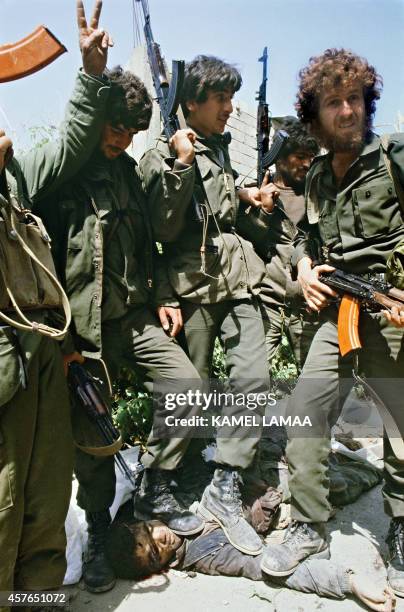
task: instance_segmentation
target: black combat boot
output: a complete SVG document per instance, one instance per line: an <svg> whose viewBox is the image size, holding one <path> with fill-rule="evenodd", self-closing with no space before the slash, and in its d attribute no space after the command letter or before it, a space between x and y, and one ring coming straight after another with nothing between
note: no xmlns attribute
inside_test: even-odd
<svg viewBox="0 0 404 612"><path fill-rule="evenodd" d="M188 507L196 501L200 500L204 490L211 481L213 476L214 468L212 464L206 462L200 453L194 456L187 456L182 464L176 469L176 480L177 488L175 491L176 498L183 507Z"/></svg>
<svg viewBox="0 0 404 612"><path fill-rule="evenodd" d="M115 576L107 558L105 552L105 546L107 531L111 521L109 510L97 512L86 512L86 519L88 527L88 540L87 551L84 558L83 571L83 580L87 590L95 593L108 591L114 587L115 583Z"/></svg>
<svg viewBox="0 0 404 612"><path fill-rule="evenodd" d="M266 546L261 564L261 568L264 573L275 576L286 576L293 573L301 561L309 557L326 559L330 559L330 552L326 537L325 523L307 523L294 521L287 528L283 542L279 544L269 544Z"/></svg>
<svg viewBox="0 0 404 612"><path fill-rule="evenodd" d="M191 535L201 532L204 526L204 522L197 516L188 510L181 507L171 490L171 486L174 476L174 472L170 470L154 469L145 469L142 480L140 490L134 501L134 516L139 520L147 520L156 519L161 521L167 525L172 531L179 535Z"/></svg>
<svg viewBox="0 0 404 612"><path fill-rule="evenodd" d="M400 597L404 597L404 518L392 518L386 542L387 542L389 549L389 554L387 572L388 581L394 593Z"/></svg>
<svg viewBox="0 0 404 612"><path fill-rule="evenodd" d="M240 477L238 471L231 467L223 465L215 470L212 482L208 485L203 494L198 510L198 514L206 520L217 522L222 528L231 544L243 553L251 555L259 555L262 551L262 541L253 528L245 519L243 514L240 490L239 486L240 482Z"/></svg>

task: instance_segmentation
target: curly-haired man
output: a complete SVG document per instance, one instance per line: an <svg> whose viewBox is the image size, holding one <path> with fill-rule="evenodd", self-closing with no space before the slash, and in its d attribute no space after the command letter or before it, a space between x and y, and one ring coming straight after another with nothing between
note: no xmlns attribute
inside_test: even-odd
<svg viewBox="0 0 404 612"><path fill-rule="evenodd" d="M389 254L404 234L402 211L394 184L404 185L404 136L400 134L390 136L386 146L371 130L376 101L380 96L382 79L366 60L347 50L328 49L320 56L311 58L308 66L300 72L300 85L296 106L300 119L309 126L320 142L330 152L317 158L306 178L306 215L300 224L294 255L299 279L308 307L319 314L320 326L315 336L299 381L289 404L291 417L309 415L312 423L309 433L291 429L287 453L289 466L293 521L282 544L272 546L265 558L265 571L274 575L286 575L293 572L301 561L308 557L329 555L325 529L331 510L328 498L329 486L327 459L330 446L330 430L352 385L352 369L358 368L368 376L373 387L398 424L402 429L403 365L403 330L389 325L389 319L400 326L403 316L399 313L374 313L362 308L359 321L359 331L363 349L353 356L352 352L343 357L339 353L335 293L319 280L319 275L337 268L361 275L366 279L384 277ZM391 519L388 541L390 551L388 578L395 593L404 597L404 464L394 453L387 435L384 443L385 483L383 494L385 509Z"/></svg>

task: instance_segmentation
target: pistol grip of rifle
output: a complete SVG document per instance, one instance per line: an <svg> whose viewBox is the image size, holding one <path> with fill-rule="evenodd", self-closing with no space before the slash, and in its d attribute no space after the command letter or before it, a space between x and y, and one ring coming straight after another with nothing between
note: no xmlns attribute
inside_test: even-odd
<svg viewBox="0 0 404 612"><path fill-rule="evenodd" d="M358 298L348 295L344 295L339 306L338 319L338 339L340 352L343 357L350 352L356 349L360 349L362 346L359 336L359 325L360 303Z"/></svg>

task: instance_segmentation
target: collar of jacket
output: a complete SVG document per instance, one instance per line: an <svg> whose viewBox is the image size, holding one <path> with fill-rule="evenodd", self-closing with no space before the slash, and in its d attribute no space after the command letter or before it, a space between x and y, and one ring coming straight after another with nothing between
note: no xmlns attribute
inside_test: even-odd
<svg viewBox="0 0 404 612"><path fill-rule="evenodd" d="M316 185L320 177L325 171L331 167L332 159L332 151L326 154L317 156L313 161L306 179L306 205L307 217L310 224L314 224L318 222L319 216L319 210L317 196L317 190ZM357 163L362 159L380 150L380 137L370 131L364 145L360 153L354 161L353 164Z"/></svg>
<svg viewBox="0 0 404 612"><path fill-rule="evenodd" d="M214 134L208 137L206 137L201 134L197 132L197 138L194 145L195 150L197 153L206 151L211 152L215 154L218 149L227 150L228 148L228 144L227 137L223 134Z"/></svg>
<svg viewBox="0 0 404 612"><path fill-rule="evenodd" d="M137 165L135 161L131 156L124 152L117 158L113 160L106 159L98 150L89 161L85 168L84 174L87 180L99 182L106 181L113 183L115 179L113 174L114 166L113 164L124 163L133 166Z"/></svg>

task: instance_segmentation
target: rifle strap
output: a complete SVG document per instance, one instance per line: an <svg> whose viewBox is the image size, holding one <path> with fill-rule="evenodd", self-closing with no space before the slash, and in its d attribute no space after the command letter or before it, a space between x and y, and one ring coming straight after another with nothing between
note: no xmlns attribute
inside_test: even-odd
<svg viewBox="0 0 404 612"><path fill-rule="evenodd" d="M393 182L401 209L403 220L404 222L404 190L394 168L394 166L389 155L389 146L391 135L389 134L383 134L380 138L381 142L381 146L384 160L388 173L390 177Z"/></svg>
<svg viewBox="0 0 404 612"><path fill-rule="evenodd" d="M402 435L394 418L380 397L370 385L365 378L359 375L354 368L353 375L355 381L362 385L368 400L370 399L377 409L382 420L384 428L395 456L400 461L404 462L404 443Z"/></svg>
<svg viewBox="0 0 404 612"><path fill-rule="evenodd" d="M65 321L63 329L61 330L48 325L31 320L24 313L21 307L17 302L11 287L9 285L4 270L0 267L0 275L5 286L6 291L13 307L20 320L19 321L9 316L0 310L0 319L12 327L24 331L36 332L42 335L58 340L63 340L71 323L71 311L69 302L66 294L55 274L44 262L39 259L24 239L20 233L16 223L17 219L11 206L9 218L7 212L3 209L4 218L9 225L13 233L14 239L18 241L21 247L28 257L40 267L56 289L58 293L64 313ZM22 211L36 221L37 225L45 232L43 225L42 220L31 213L26 213L26 211Z"/></svg>
<svg viewBox="0 0 404 612"><path fill-rule="evenodd" d="M104 446L96 446L92 447L85 445L81 445L75 442L75 446L82 451L88 454L101 457L104 456L108 456L113 455L120 451L121 447L122 449L123 442L121 434L118 439L113 442L112 444Z"/></svg>

